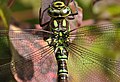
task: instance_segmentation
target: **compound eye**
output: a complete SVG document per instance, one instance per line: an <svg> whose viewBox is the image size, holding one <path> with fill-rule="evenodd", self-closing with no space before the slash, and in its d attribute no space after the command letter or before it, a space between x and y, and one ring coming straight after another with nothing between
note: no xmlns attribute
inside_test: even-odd
<svg viewBox="0 0 120 82"><path fill-rule="evenodd" d="M67 13L69 11L66 9L62 11L64 12L62 13Z"/></svg>

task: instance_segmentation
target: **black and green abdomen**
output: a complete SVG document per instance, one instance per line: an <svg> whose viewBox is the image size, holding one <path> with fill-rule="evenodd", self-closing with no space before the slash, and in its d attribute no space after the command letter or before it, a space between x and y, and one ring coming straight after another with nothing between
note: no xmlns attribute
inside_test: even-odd
<svg viewBox="0 0 120 82"><path fill-rule="evenodd" d="M65 48L62 46L58 46L55 50L55 55L57 60L58 66L58 82L67 82L68 80L68 74L67 63L68 57L68 53L66 49L67 48Z"/></svg>

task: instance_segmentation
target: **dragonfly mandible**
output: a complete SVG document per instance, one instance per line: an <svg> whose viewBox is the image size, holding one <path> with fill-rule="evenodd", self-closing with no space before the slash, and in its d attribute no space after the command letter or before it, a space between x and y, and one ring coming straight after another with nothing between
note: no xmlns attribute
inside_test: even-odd
<svg viewBox="0 0 120 82"><path fill-rule="evenodd" d="M12 58L11 63L9 63L5 65L0 66L0 71L5 70L6 65L10 65L11 66L11 70L15 78L18 82L58 82L89 82L119 82L120 80L119 64L120 62L116 60L114 60L109 57L106 57L103 55L108 54L112 54L113 50L118 50L119 52L120 28L120 23L113 23L98 25L86 26L78 28L73 29L69 28L62 28L68 26L69 26L69 22L66 21L69 20L74 20L74 15L78 15L77 14L65 13L60 13L63 11L62 8L68 8L68 12L69 12L69 8L68 3L75 1L73 0L65 0L69 2L64 2L64 0L51 0L50 6L46 7L45 9L41 9L40 20L44 22L45 23L40 26L43 26L43 29L22 29L18 28L19 26L15 24L11 24L9 30L0 30L0 38L1 40L6 37L9 38L9 43L11 48ZM60 55L59 57L55 56L58 54L63 55L63 59L59 59ZM45 17L46 16L48 17L48 21L41 17L41 16ZM65 20L59 23L57 21L60 20ZM57 7L55 11L55 12L53 7ZM60 49L60 53L56 51ZM57 5L58 6L59 4L60 8L58 9ZM52 16L49 16L47 12L50 12L48 13ZM53 12L51 9L48 8L53 8ZM67 15L65 17L61 17L65 15ZM60 61L60 60L64 60L64 62ZM67 58L64 56L68 55ZM72 15L70 17L69 19L69 15ZM57 26L58 26L60 27L58 29ZM64 23L62 22L66 22L66 24ZM52 28L52 27L56 27L56 28ZM58 15L55 17L53 16ZM63 74L63 76L60 75Z"/></svg>

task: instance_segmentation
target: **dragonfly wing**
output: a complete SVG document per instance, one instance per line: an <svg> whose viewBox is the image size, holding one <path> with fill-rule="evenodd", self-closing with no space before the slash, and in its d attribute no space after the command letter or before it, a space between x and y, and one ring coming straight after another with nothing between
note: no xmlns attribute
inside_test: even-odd
<svg viewBox="0 0 120 82"><path fill-rule="evenodd" d="M70 54L69 52L68 68L70 75L70 80L74 80L77 82L81 82L79 81L86 82L119 82L120 80L120 70L119 72L120 66L119 68L120 64L119 58L118 60L113 59L116 58L115 57L115 53L112 53L112 52L115 47L119 50L120 49L118 44L119 42L118 40L120 39L119 35L120 33L119 26L120 24L119 23L115 24L109 24L93 26L89 26L81 28L78 28L77 32L71 31L71 38L74 38L70 41L72 41L72 43L70 43L69 50ZM115 45L116 44L118 45ZM109 54L111 55L108 55ZM114 55L114 58L113 57Z"/></svg>
<svg viewBox="0 0 120 82"><path fill-rule="evenodd" d="M119 68L120 64L120 61L110 59L110 58L103 56L103 54L96 53L87 49L77 45L71 44L69 50L70 48L70 51L68 63L68 66L69 70L68 68L71 78L69 79L74 80L76 80L76 82L82 81L83 82L89 82L87 81L94 82L119 82L120 80L120 70L119 72L120 66Z"/></svg>
<svg viewBox="0 0 120 82"><path fill-rule="evenodd" d="M15 82L14 78L10 69L10 63L6 63L8 64L0 65L0 81L3 82L8 82L12 80L12 82Z"/></svg>
<svg viewBox="0 0 120 82"><path fill-rule="evenodd" d="M9 35L9 39L11 50L12 55L11 68L13 74L15 78L18 82L20 81L31 82L50 82L48 81L54 82L56 80L57 64L56 64L53 52L53 49L49 47L45 41L44 42L43 37L47 37L44 35L48 35L47 33L43 33L43 31L41 31L34 29L26 29L22 30L18 28L14 25L10 25ZM1 68L7 66L5 65L1 66L0 67ZM1 33L1 30L0 33L5 35L5 33ZM4 70L3 68L2 70Z"/></svg>
<svg viewBox="0 0 120 82"><path fill-rule="evenodd" d="M1 60L9 60L11 56L8 42L7 38L8 40L7 36L1 35L0 36L0 61L1 63L0 64L6 63Z"/></svg>
<svg viewBox="0 0 120 82"><path fill-rule="evenodd" d="M80 45L93 50L93 48L96 49L100 49L98 50L102 49L101 50L105 49L109 49L109 50L113 47L117 46L117 48L120 48L119 45L120 35L119 37L120 31L120 23L111 24L113 23L109 24L105 24L99 25L87 26L79 28L72 30L70 35L71 39L72 42L73 40L73 43L78 44L76 43L81 43L78 45Z"/></svg>

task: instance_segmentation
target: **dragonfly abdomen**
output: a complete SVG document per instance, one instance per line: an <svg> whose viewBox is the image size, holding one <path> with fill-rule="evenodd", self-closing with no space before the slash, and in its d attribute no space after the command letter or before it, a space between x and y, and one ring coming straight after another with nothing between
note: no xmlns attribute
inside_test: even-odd
<svg viewBox="0 0 120 82"><path fill-rule="evenodd" d="M68 80L68 74L67 63L68 57L68 53L65 47L63 46L58 46L55 50L56 59L58 64L58 82L67 82Z"/></svg>

